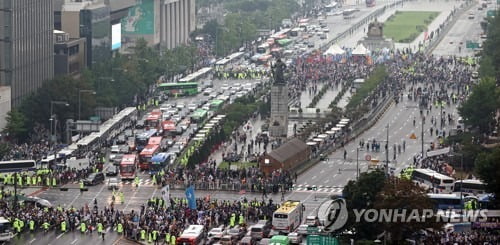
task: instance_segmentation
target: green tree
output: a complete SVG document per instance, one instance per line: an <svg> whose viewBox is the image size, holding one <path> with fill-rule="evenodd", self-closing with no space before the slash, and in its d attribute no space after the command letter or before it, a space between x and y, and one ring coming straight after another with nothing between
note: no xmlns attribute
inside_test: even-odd
<svg viewBox="0 0 500 245"><path fill-rule="evenodd" d="M10 150L10 148L9 144L4 142L0 142L0 159L2 159L9 154Z"/></svg>
<svg viewBox="0 0 500 245"><path fill-rule="evenodd" d="M359 209L357 210L373 208L375 204L377 194L381 191L384 186L385 180L386 179L385 174L381 171L375 171L367 173L361 173L357 181L352 180L348 182L343 191L343 195L346 201L346 204L349 209L349 216L347 224L342 228L346 230L356 230L355 238L373 239L383 231L378 224L365 222L361 220L361 222L356 222L354 212L353 214L353 209Z"/></svg>
<svg viewBox="0 0 500 245"><path fill-rule="evenodd" d="M488 18L487 21L488 22L487 29L487 38L483 45L482 59L480 68L480 72L482 77L489 77L499 79L500 77L500 49L497 48L500 46L500 22L499 13L497 10L496 18Z"/></svg>
<svg viewBox="0 0 500 245"><path fill-rule="evenodd" d="M434 222L437 220L433 217L426 217L425 220L422 216L423 210L427 209L428 210L433 209L433 205L432 201L427 195L425 189L417 185L412 180L402 179L391 177L386 180L383 188L377 195L374 207L380 210L386 209L389 210L398 210L402 213L404 212L404 217L409 218L411 222L402 222L408 220L404 219L395 222L391 221L387 222L377 222L382 225L384 231L389 232L392 242L396 244L402 244L406 238L410 238L416 231L428 228L439 229L442 224Z"/></svg>
<svg viewBox="0 0 500 245"><path fill-rule="evenodd" d="M493 151L489 152L484 152L478 155L475 162L476 164L476 171L479 175L480 179L486 183L486 191L490 193L494 193L496 197L500 197L500 147L496 147ZM496 204L500 204L500 199L496 198Z"/></svg>
<svg viewBox="0 0 500 245"><path fill-rule="evenodd" d="M28 130L26 126L26 119L24 115L19 111L15 109L13 109L7 113L7 115L6 119L7 123L4 129L3 128L4 132L8 133L11 138L16 142L19 140L23 140L27 136Z"/></svg>
<svg viewBox="0 0 500 245"><path fill-rule="evenodd" d="M490 133L490 126L493 121L493 117L495 112L498 107L498 102L496 96L497 95L495 83L494 79L488 78L483 78L472 90L472 92L465 102L461 105L459 109L459 113L464 119L466 124L474 127L479 129L481 133Z"/></svg>

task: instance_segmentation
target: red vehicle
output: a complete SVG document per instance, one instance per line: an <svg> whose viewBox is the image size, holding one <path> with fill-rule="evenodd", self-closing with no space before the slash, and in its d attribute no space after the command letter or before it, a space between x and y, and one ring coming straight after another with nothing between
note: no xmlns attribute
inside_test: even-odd
<svg viewBox="0 0 500 245"><path fill-rule="evenodd" d="M146 119L145 126L152 129L159 129L161 125L162 119L162 113L159 109L155 109L150 113L149 114Z"/></svg>
<svg viewBox="0 0 500 245"><path fill-rule="evenodd" d="M161 145L163 137L159 136L153 136L155 137L151 137L148 142L148 145Z"/></svg>
<svg viewBox="0 0 500 245"><path fill-rule="evenodd" d="M150 145L148 144L141 152L139 155L139 168L142 170L148 170L149 168L149 163L152 157L158 153L160 152L160 145Z"/></svg>
<svg viewBox="0 0 500 245"><path fill-rule="evenodd" d="M138 163L138 159L136 154L125 154L127 155L123 155L120 165L120 176L122 180L133 180L136 176L136 172Z"/></svg>
<svg viewBox="0 0 500 245"><path fill-rule="evenodd" d="M167 120L162 122L163 134L166 135L170 134L170 132L174 132L176 129L176 123L173 121Z"/></svg>

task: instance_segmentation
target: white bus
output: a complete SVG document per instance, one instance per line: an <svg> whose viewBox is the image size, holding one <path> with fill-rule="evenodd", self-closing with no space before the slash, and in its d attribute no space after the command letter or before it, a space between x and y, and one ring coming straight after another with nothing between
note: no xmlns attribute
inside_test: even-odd
<svg viewBox="0 0 500 245"><path fill-rule="evenodd" d="M453 189L453 185L455 180L451 177L441 174L433 170L429 169L414 169L412 173L412 180L419 183L424 185L428 188L435 188L441 193L452 193Z"/></svg>
<svg viewBox="0 0 500 245"><path fill-rule="evenodd" d="M486 186L481 180L473 179L468 179L466 180L459 180L454 183L453 192L459 192L471 194L475 195L482 194L486 194L485 190Z"/></svg>
<svg viewBox="0 0 500 245"><path fill-rule="evenodd" d="M3 242L9 241L15 236L14 229L13 229L11 224L8 220L3 217L0 217L0 241Z"/></svg>
<svg viewBox="0 0 500 245"><path fill-rule="evenodd" d="M281 204L281 206L274 212L272 222L273 230L286 233L291 232L297 228L302 222L304 208L303 204L299 201L292 200L288 200Z"/></svg>
<svg viewBox="0 0 500 245"><path fill-rule="evenodd" d="M180 237L177 238L177 244L184 245L194 245L203 244L204 240L204 226L202 225L190 225L189 227L184 230Z"/></svg>

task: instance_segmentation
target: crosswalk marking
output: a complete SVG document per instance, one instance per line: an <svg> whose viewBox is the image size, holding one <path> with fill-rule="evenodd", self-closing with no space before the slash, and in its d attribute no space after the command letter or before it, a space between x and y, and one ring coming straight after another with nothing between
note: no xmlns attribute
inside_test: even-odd
<svg viewBox="0 0 500 245"><path fill-rule="evenodd" d="M139 186L157 186L152 183L152 179L144 179L140 178L139 181ZM118 186L133 185L135 185L134 180L123 180L118 183ZM72 184L79 184L79 181L73 181Z"/></svg>

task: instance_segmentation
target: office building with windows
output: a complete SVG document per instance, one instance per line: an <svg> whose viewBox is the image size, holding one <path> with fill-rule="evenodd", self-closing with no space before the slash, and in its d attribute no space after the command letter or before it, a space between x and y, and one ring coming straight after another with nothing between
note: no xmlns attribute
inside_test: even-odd
<svg viewBox="0 0 500 245"><path fill-rule="evenodd" d="M4 113L10 111L10 106L19 106L25 98L42 86L43 81L52 79L54 74L54 63L53 54L54 50L53 33L54 27L53 0L0 0L0 89L2 94L10 94L9 102L5 102L5 97L0 100L1 105L0 118L0 129L5 125L4 117ZM9 105L7 109L4 104ZM10 90L10 93L5 91Z"/></svg>

